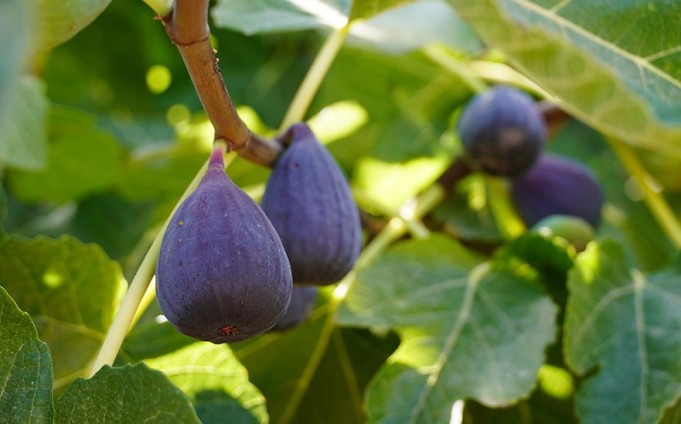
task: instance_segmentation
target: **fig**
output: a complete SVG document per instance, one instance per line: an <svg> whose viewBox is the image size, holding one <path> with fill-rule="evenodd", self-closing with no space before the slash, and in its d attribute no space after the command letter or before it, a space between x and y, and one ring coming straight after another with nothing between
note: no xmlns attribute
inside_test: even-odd
<svg viewBox="0 0 681 424"><path fill-rule="evenodd" d="M541 220L534 225L531 230L546 236L559 237L565 240L573 246L577 252L583 251L588 243L594 239L595 233L594 229L588 222L581 218L576 216L560 215L551 215Z"/></svg>
<svg viewBox="0 0 681 424"><path fill-rule="evenodd" d="M245 193L238 188L225 173L223 160L224 146L216 145L209 163L209 167L197 188L179 207L170 220L161 244L156 270L156 291L161 310L171 324L182 333L197 339L217 343L229 343L241 341L267 331L283 318L286 312L292 291L292 277L289 263L282 244L275 230L260 207Z"/></svg>
<svg viewBox="0 0 681 424"><path fill-rule="evenodd" d="M531 97L518 89L502 86L495 86L486 92L476 95L469 103L461 114L458 124L458 131L464 150L473 163L486 173L501 176L517 176L527 171L535 162L542 151L547 134L547 127L543 117L536 107Z"/></svg>
<svg viewBox="0 0 681 424"><path fill-rule="evenodd" d="M527 226L531 227L544 218L554 215L565 215L578 217L589 223L593 228L597 228L600 221L604 198L600 185L593 173L587 168L578 162L565 158L549 155L543 155L532 169L525 174L513 179L511 183L511 197L517 211Z"/></svg>
<svg viewBox="0 0 681 424"><path fill-rule="evenodd" d="M269 331L284 331L294 327L302 323L308 318L314 307L318 296L318 287L313 285L294 285L289 305L285 316Z"/></svg>
<svg viewBox="0 0 681 424"><path fill-rule="evenodd" d="M298 123L290 127L280 139L290 143L275 165L266 186L261 205L280 237L290 260L294 282L320 285L331 284L341 279L352 269L361 247L361 227L359 213L344 175L331 155L315 137L306 123Z"/></svg>

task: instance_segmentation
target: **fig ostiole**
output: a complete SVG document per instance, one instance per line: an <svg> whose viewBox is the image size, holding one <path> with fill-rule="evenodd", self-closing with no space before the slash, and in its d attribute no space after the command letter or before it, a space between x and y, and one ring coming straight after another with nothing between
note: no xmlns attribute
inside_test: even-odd
<svg viewBox="0 0 681 424"><path fill-rule="evenodd" d="M282 319L286 312L292 292L292 279L290 266L280 238L261 208L231 181L224 169L224 144L216 143L207 171L196 190L183 201L170 220L162 241L156 268L156 291L161 310L170 323L181 332L196 339L218 343L238 342L265 332Z"/></svg>
<svg viewBox="0 0 681 424"><path fill-rule="evenodd" d="M318 286L312 285L294 285L290 303L285 315L270 331L274 332L287 330L297 326L304 322L310 315L316 303L318 295Z"/></svg>
<svg viewBox="0 0 681 424"><path fill-rule="evenodd" d="M594 228L598 227L604 202L604 196L600 185L594 174L583 165L573 160L557 156L545 154L541 156L536 165L528 172L512 180L511 185L511 198L518 213L527 226L531 227L543 219L555 215L565 215L578 217L584 220Z"/></svg>
<svg viewBox="0 0 681 424"><path fill-rule="evenodd" d="M335 160L304 123L293 124L283 135L282 141L290 143L274 166L260 204L280 236L290 261L294 282L320 285L331 284L343 278L353 267L361 247L361 227L358 209L344 175Z"/></svg>
<svg viewBox="0 0 681 424"><path fill-rule="evenodd" d="M495 86L487 91L476 95L468 104L463 111L458 122L458 130L462 145L467 155L478 168L489 174L503 176L517 176L531 168L543 149L547 135L547 127L544 118L535 106L533 99L523 92L512 87Z"/></svg>

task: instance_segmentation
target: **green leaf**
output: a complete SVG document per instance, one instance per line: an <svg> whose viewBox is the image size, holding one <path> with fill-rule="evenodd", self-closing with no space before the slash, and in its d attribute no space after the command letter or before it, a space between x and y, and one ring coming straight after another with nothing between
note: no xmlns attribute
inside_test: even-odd
<svg viewBox="0 0 681 424"><path fill-rule="evenodd" d="M663 408L670 406L681 393L681 373L678 367L678 359L681 355L681 315L678 304L681 291L678 281L681 274L681 260L678 259L665 269L649 275L642 274L626 261L622 248L614 241L605 241L599 244L592 243L578 258L569 278L570 297L567 308L564 340L566 357L570 366L582 376L596 370L594 375L586 378L577 392L576 411L584 423L655 423L661 417Z"/></svg>
<svg viewBox="0 0 681 424"><path fill-rule="evenodd" d="M608 4L581 0L557 3L542 1L448 0L462 17L470 23L484 42L503 51L509 60L543 88L561 100L561 106L580 119L608 135L644 146L660 149L673 149L681 144L681 93L680 68L672 65L674 58L678 56L679 40L667 28L677 25L674 18L681 12L679 3L658 0L654 1L630 0Z"/></svg>
<svg viewBox="0 0 681 424"><path fill-rule="evenodd" d="M78 424L99 423L200 423L188 399L178 388L173 385L162 372L149 369L145 364L138 364L112 368L106 365L90 379L79 379L71 384L57 401L55 407L55 424L70 423Z"/></svg>
<svg viewBox="0 0 681 424"><path fill-rule="evenodd" d="M379 14L388 9L413 2L415 0L353 0L350 15L350 20L362 19L366 19Z"/></svg>
<svg viewBox="0 0 681 424"><path fill-rule="evenodd" d="M265 405L265 399L255 386L249 382L247 371L236 358L228 346L205 343L195 343L189 346L159 358L144 360L151 367L163 371L173 383L190 398L202 423L204 424L225 422L225 417L229 417L229 423L265 423L269 421Z"/></svg>
<svg viewBox="0 0 681 424"><path fill-rule="evenodd" d="M8 108L4 115L0 114L0 163L17 168L32 169L38 169L45 166L47 155L47 143L46 118L48 106L48 102L45 96L43 84L35 78L30 76L25 76L18 79L15 87L8 87Z"/></svg>
<svg viewBox="0 0 681 424"><path fill-rule="evenodd" d="M118 264L110 260L97 245L85 245L74 239L65 236L55 240L39 237L33 240L10 238L0 245L0 273L4 286L20 306L32 316L42 339L49 345L53 358L56 388L60 387L83 373L95 355L112 320L126 285Z"/></svg>
<svg viewBox="0 0 681 424"><path fill-rule="evenodd" d="M370 422L398 422L403 423L448 422L453 403L458 399L475 398L490 406L504 406L528 395L534 386L537 372L543 362L544 350L554 337L556 308L537 283L537 275L523 266L511 266L504 262L481 265L473 268L478 261L459 245L441 235L425 239L400 243L358 274L356 285L350 290L339 314L340 324L366 326L378 329L395 328L403 342L374 379L367 393Z"/></svg>
<svg viewBox="0 0 681 424"><path fill-rule="evenodd" d="M73 0L66 2L56 2L49 0L37 0L35 7L38 12L37 28L39 35L39 39L37 43L37 50L40 51L50 49L65 42L79 32L93 21L104 11L112 0Z"/></svg>
<svg viewBox="0 0 681 424"><path fill-rule="evenodd" d="M103 190L113 185L116 179L120 149L115 139L109 134L96 127L94 117L78 110L61 107L53 107L50 111L50 148L47 169L40 171L22 171L16 170L10 173L10 184L15 193L24 201L50 200L58 203L82 197L87 194Z"/></svg>
<svg viewBox="0 0 681 424"><path fill-rule="evenodd" d="M0 417L3 417L3 422L20 423L52 423L53 406L52 397L52 367L49 350L46 344L39 340L34 326L29 315L18 308L16 304L3 287L0 287Z"/></svg>

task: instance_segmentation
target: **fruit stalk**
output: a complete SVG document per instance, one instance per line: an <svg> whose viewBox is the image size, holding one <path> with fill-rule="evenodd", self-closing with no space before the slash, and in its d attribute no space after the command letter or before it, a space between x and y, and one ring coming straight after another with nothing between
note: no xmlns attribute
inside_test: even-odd
<svg viewBox="0 0 681 424"><path fill-rule="evenodd" d="M268 166L274 162L281 150L281 146L276 142L262 138L252 133L238 115L222 78L215 52L210 43L210 31L207 20L209 0L176 0L171 11L161 18L170 39L176 46L184 62L203 107L215 129L215 139L225 140L229 150L235 150L241 156L248 160L261 165Z"/></svg>

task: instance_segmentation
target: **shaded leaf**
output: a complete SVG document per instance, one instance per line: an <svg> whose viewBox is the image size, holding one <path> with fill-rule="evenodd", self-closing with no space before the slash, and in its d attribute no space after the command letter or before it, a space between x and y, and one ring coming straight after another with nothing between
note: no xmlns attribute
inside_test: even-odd
<svg viewBox="0 0 681 424"><path fill-rule="evenodd" d="M556 308L537 284L536 274L528 273L525 267L500 262L474 267L477 261L459 245L440 235L427 239L404 242L390 250L371 265L358 273L356 285L351 289L339 314L340 324L367 326L378 329L395 328L403 342L373 380L367 394L370 422L449 422L452 405L457 399L474 398L488 405L507 406L531 391L547 345L554 337Z"/></svg>
<svg viewBox="0 0 681 424"><path fill-rule="evenodd" d="M163 371L173 383L190 398L202 423L206 424L213 423L217 424L225 422L225 417L229 417L229 423L267 423L268 419L264 397L249 381L247 371L236 358L228 346L205 343L195 343L170 354L145 361L150 367Z"/></svg>
<svg viewBox="0 0 681 424"><path fill-rule="evenodd" d="M15 86L7 87L6 94L8 98L4 115L0 114L0 163L17 168L30 169L38 169L45 166L47 159L47 143L46 118L48 106L48 102L45 96L43 84L32 76L23 76L17 80Z"/></svg>
<svg viewBox="0 0 681 424"><path fill-rule="evenodd" d="M681 273L681 261L677 260L665 269L650 275L644 275L634 268L625 258L622 248L614 241L605 241L599 244L592 244L578 258L569 279L570 297L568 301L564 340L566 357L569 364L577 373L584 375L596 370L595 374L585 380L577 392L576 411L584 423L655 423L662 416L662 409L672 404L681 393L681 366L678 359L681 355L681 315L678 304L681 297L681 288L677 282Z"/></svg>
<svg viewBox="0 0 681 424"><path fill-rule="evenodd" d="M0 287L0 416L3 422L20 423L52 423L53 406L52 397L52 366L47 345L38 339L37 333L29 315L20 310L4 288Z"/></svg>
<svg viewBox="0 0 681 424"><path fill-rule="evenodd" d="M681 83L678 78L679 70L670 71L669 64L664 65L666 71L652 63L672 59L679 46L678 39L664 29L670 25L675 25L673 16L679 13L679 5L661 0L653 2L630 0L609 5L584 1L548 2L477 0L448 0L462 17L471 24L483 41L507 54L510 60L535 82L560 99L562 107L606 134L644 146L660 149L678 147L681 139L680 116ZM633 19L641 20L644 25L632 25ZM621 32L622 25L626 26L626 32ZM597 34L590 31L597 28Z"/></svg>
<svg viewBox="0 0 681 424"><path fill-rule="evenodd" d="M110 260L97 245L85 245L74 239L65 236L55 240L39 237L33 240L10 238L0 246L0 273L4 286L21 308L29 313L34 320L41 338L50 346L54 364L55 386L60 387L80 375L94 357L112 320L126 284L118 264Z"/></svg>
<svg viewBox="0 0 681 424"><path fill-rule="evenodd" d="M38 12L37 27L39 35L39 40L37 43L37 50L46 50L54 47L68 40L92 22L109 4L112 0L73 0L66 2L56 2L49 0L37 0L35 7Z"/></svg>
<svg viewBox="0 0 681 424"><path fill-rule="evenodd" d="M114 367L105 366L89 379L79 379L73 382L55 404L55 424L70 423L78 424L99 423L200 423L188 399L178 388L173 385L163 373L150 369L143 364Z"/></svg>
<svg viewBox="0 0 681 424"><path fill-rule="evenodd" d="M100 191L111 186L115 181L120 150L116 141L112 136L96 127L94 117L78 110L60 107L52 107L50 113L50 147L46 169L41 171L13 171L10 176L10 184L18 196L25 201L50 200L58 203L81 197L89 193Z"/></svg>

